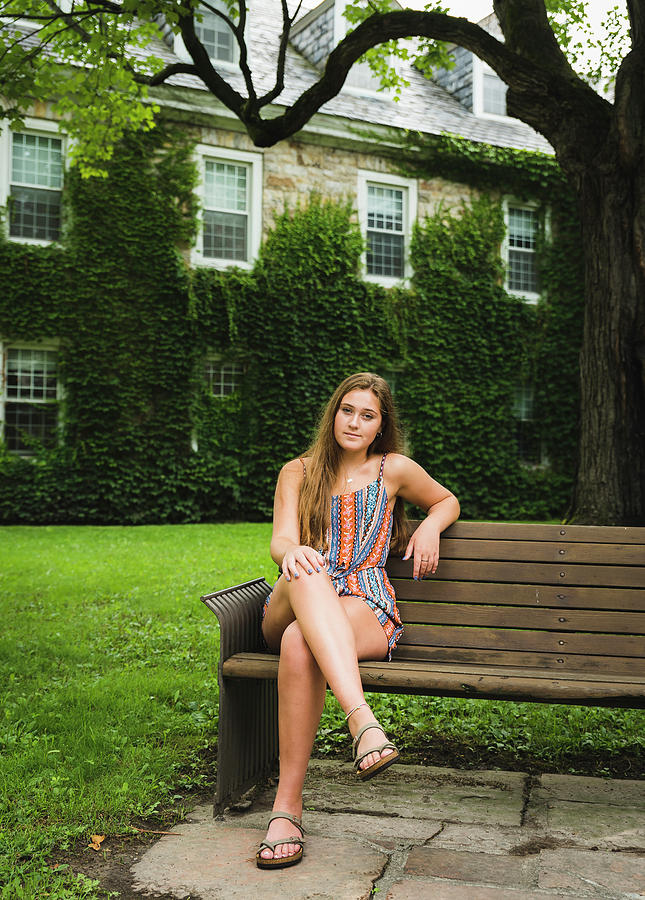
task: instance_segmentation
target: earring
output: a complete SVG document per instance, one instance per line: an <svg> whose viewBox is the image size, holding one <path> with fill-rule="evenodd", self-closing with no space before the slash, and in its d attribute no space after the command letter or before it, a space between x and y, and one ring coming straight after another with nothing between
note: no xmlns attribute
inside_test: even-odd
<svg viewBox="0 0 645 900"><path fill-rule="evenodd" d="M382 436L382 432L377 432L376 437L376 438L380 438Z"/></svg>

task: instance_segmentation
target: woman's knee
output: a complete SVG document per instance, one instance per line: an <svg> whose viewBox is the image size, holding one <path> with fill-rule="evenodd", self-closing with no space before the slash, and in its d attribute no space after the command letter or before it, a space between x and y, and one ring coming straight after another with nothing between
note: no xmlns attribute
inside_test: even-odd
<svg viewBox="0 0 645 900"><path fill-rule="evenodd" d="M304 666L317 667L317 664L309 646L306 641L298 621L294 620L285 629L282 635L280 650L280 656L283 661L299 668Z"/></svg>

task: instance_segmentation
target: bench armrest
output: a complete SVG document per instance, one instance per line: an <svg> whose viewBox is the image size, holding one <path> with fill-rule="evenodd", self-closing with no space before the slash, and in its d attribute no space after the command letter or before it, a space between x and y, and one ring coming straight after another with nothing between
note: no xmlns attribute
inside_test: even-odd
<svg viewBox="0 0 645 900"><path fill-rule="evenodd" d="M220 665L236 652L254 652L264 649L261 631L262 611L266 599L272 589L263 577L239 585L202 596L200 600L217 616L220 626Z"/></svg>

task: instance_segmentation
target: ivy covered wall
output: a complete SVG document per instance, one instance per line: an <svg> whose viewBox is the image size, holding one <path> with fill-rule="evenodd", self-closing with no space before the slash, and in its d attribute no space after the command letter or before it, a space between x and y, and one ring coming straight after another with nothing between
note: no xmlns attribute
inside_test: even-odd
<svg viewBox="0 0 645 900"><path fill-rule="evenodd" d="M581 311L575 218L565 200L555 206L540 256L544 299L536 308L505 294L500 259L503 225L499 199L487 192L463 210L437 213L418 226L411 250L416 275L409 290L389 290L364 282L358 275L362 241L351 207L317 197L277 218L252 272L189 269L180 251L190 243L195 227L193 148L183 135L160 128L125 142L112 164L108 178L83 181L71 173L65 189L66 231L60 247L35 247L0 241L0 336L7 341L55 339L59 346L59 375L64 389L60 441L25 460L0 449L0 522L74 522L135 523L269 517L276 475L283 462L306 449L320 408L339 379L364 368L395 375L395 390L414 457L460 496L465 517L508 518L560 517L565 514L575 452L577 394L576 375ZM513 408L518 372L537 385L536 413L549 466L527 467L518 460ZM203 361L208 350L242 362L246 368L238 393L215 398L203 377ZM458 177L467 182L486 167L464 167ZM542 188L528 177L524 185L536 196Z"/></svg>

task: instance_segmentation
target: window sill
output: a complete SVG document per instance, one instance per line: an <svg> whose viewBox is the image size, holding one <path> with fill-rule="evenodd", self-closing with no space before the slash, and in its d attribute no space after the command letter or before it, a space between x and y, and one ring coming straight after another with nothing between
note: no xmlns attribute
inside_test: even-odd
<svg viewBox="0 0 645 900"><path fill-rule="evenodd" d="M218 269L240 268L244 270L252 270L255 261L242 260L238 260L210 257L205 257L198 251L194 251L191 255L191 264L197 266L201 266Z"/></svg>
<svg viewBox="0 0 645 900"><path fill-rule="evenodd" d="M45 247L49 246L60 245L61 238L58 238L49 240L45 239L31 238L12 236L8 236L6 241L14 243L25 245L40 246Z"/></svg>
<svg viewBox="0 0 645 900"><path fill-rule="evenodd" d="M541 294L532 292L511 291L505 286L506 293L510 296L523 301L531 305L536 305L541 298Z"/></svg>
<svg viewBox="0 0 645 900"><path fill-rule="evenodd" d="M378 284L385 288L408 288L410 285L410 280L409 276L383 276L364 273L363 276L363 280L369 283Z"/></svg>

